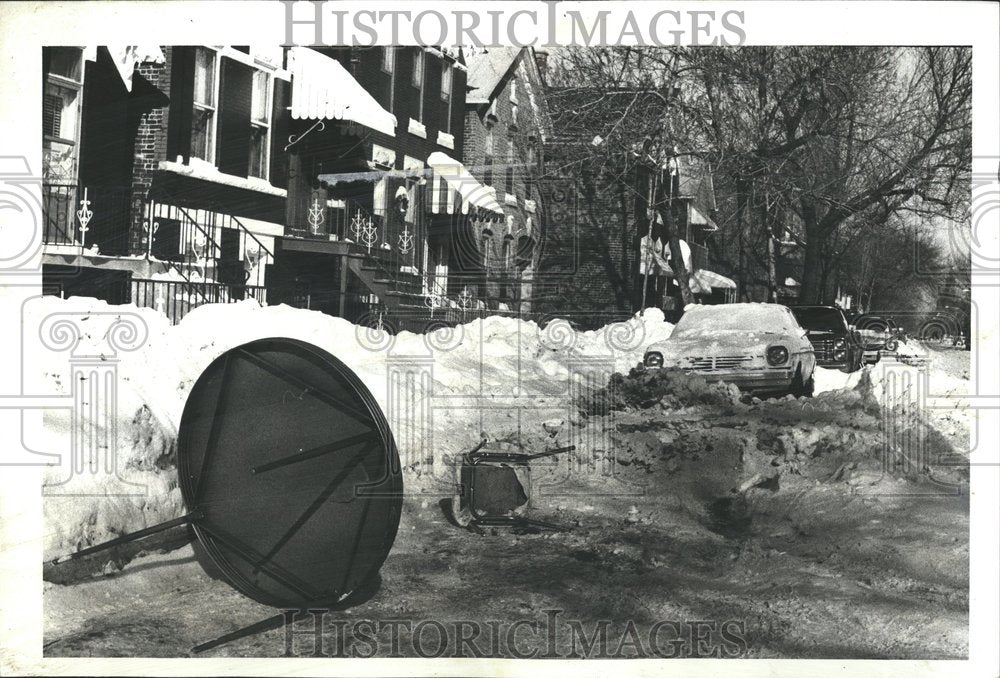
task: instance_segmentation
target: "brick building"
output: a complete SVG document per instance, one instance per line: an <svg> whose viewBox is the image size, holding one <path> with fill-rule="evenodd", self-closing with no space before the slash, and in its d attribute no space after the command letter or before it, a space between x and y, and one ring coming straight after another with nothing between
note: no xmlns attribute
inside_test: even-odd
<svg viewBox="0 0 1000 678"><path fill-rule="evenodd" d="M114 49L45 48L45 227L43 269L47 290L160 308L175 320L200 303L256 298L264 303L290 303L356 319L377 313L403 326L417 316L460 307L448 274L463 250L457 243L483 224L502 221L503 210L461 164L465 112L466 68L461 53L421 47L331 48L325 50L205 46L149 47Z"/></svg>
<svg viewBox="0 0 1000 678"><path fill-rule="evenodd" d="M289 76L282 63L283 50L252 50L248 47L179 47L135 46L120 48L44 47L43 193L44 197L43 280L48 292L94 296L113 302L160 308L175 320L195 305L253 297L265 302L264 268L272 258L273 238L281 232L284 196L284 174L278 153Z"/></svg>
<svg viewBox="0 0 1000 678"><path fill-rule="evenodd" d="M470 219L490 218L484 214L499 210L492 202L480 200L478 206L465 203L443 174L463 175L461 157L466 69L461 53L430 48L382 46L368 49L336 48L316 50L292 49L296 64L293 71L301 97L293 96L290 146L288 150L289 180L285 233L278 246L280 255L271 271L275 300L357 318L351 304L363 306L398 328L408 327L437 310L439 319L459 306L448 284L457 242ZM338 95L348 107L337 112ZM332 103L332 107L311 105L318 101ZM342 93L353 86L354 91L345 98ZM366 259L354 256L363 249Z"/></svg>
<svg viewBox="0 0 1000 678"><path fill-rule="evenodd" d="M467 56L469 92L466 97L464 163L492 192L504 210L503 219L499 224L487 223L475 233L466 272L480 271L477 289L490 308L527 313L531 308L532 283L537 266L539 243L544 233L542 195L539 182L544 173L544 146L552 131L539 62L544 63L545 54L528 47L499 47L480 50Z"/></svg>

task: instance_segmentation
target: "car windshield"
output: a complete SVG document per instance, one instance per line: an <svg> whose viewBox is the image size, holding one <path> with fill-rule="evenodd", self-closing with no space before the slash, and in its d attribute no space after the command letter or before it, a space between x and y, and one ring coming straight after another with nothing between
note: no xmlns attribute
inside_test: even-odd
<svg viewBox="0 0 1000 678"><path fill-rule="evenodd" d="M771 304L723 304L715 306L696 306L686 311L676 325L671 335L671 338L709 334L740 332L784 332L794 328L795 322L784 307Z"/></svg>
<svg viewBox="0 0 1000 678"><path fill-rule="evenodd" d="M895 324L892 319L875 316L860 316L855 320L855 325L860 329L882 332L888 331L895 328Z"/></svg>
<svg viewBox="0 0 1000 678"><path fill-rule="evenodd" d="M841 312L834 308L818 307L792 307L792 312L801 326L807 330L814 331L844 332L846 328Z"/></svg>

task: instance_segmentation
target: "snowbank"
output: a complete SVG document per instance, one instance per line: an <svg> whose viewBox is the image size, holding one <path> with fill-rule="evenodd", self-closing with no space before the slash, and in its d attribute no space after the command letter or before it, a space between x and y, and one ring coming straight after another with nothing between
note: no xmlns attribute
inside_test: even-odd
<svg viewBox="0 0 1000 678"><path fill-rule="evenodd" d="M842 371L820 367L816 367L815 372L815 387L814 392L818 394L830 391L842 389L851 389L856 388L865 374L869 372L871 368L866 368L850 373L846 373Z"/></svg>
<svg viewBox="0 0 1000 678"><path fill-rule="evenodd" d="M744 404L733 386L708 383L698 375L653 375L641 379L617 377L604 393L615 401L597 402L613 371L624 375L640 362L647 346L668 337L672 329L658 310L593 331L575 332L567 321L555 320L542 327L531 321L491 317L424 335L402 332L394 336L316 312L281 306L262 307L253 301L198 307L174 327L155 310L105 304L93 299L43 297L27 306L27 328L52 315L75 314L84 330L80 340L98 350L104 341L101 318L129 313L141 318L148 336L134 352L118 352L116 401L109 417L89 424L96 431L116 427L116 475L72 473L69 464L70 439L75 427L70 409L48 411L43 432L32 438L34 448L61 455L61 462L49 468L45 477L46 559L180 515L184 511L176 478L176 435L185 402L194 382L212 361L233 347L260 338L280 336L302 340L323 348L350 366L371 391L390 421L389 372L393 365L413 359L431 367L430 387L413 395L413 410L435 397L432 426L396 434L410 486L441 481L423 473L427 459L444 468L451 456L473 446L485 432L490 438L518 440L529 447L565 442L571 431L580 444L576 458L591 465L619 450L608 448L607 421L598 415L611 406L623 416L650 420L681 412L698 416L756 411L773 426L795 427L835 413L848 420L863 409L875 416L888 391L890 407L909 408L925 392L958 391L969 382L939 374L940 370L886 362L851 374L817 368L815 399L799 399L797 408L784 401ZM54 351L35 341L24 342L27 393L54 395L70 393L70 361L66 351ZM792 433L784 447L815 448L819 443Z"/></svg>
<svg viewBox="0 0 1000 678"><path fill-rule="evenodd" d="M900 341L896 352L898 356L921 357L927 357L927 352L920 344L915 341Z"/></svg>
<svg viewBox="0 0 1000 678"><path fill-rule="evenodd" d="M71 473L68 454L73 426L70 410L58 410L45 418L42 447L62 455L62 463L49 468L45 478L46 492L70 496L46 497L46 559L177 515L183 510L175 475L175 441L186 398L196 379L213 360L233 347L261 338L280 336L302 340L323 348L352 368L370 390L388 417L388 375L390 362L414 357L430 361L433 371L432 389L416 397L457 396L462 405L435 415L433 454L444 456L474 445L485 428L494 436L519 429L519 421L507 410L492 410L489 401L506 397L564 397L570 382L585 382L593 376L574 368L574 363L598 360L603 370L626 371L640 362L647 344L667 338L672 328L658 310L593 331L575 332L567 321L555 320L542 327L531 321L491 317L424 335L402 332L394 336L354 325L343 319L281 305L262 308L256 301L200 306L173 327L156 311L128 306L110 306L95 299L43 297L30 305L28 327L52 314L74 314L85 318L79 325L100 319L87 314L137 314L147 326L148 338L136 351L118 354L115 417L92 424L97 429L117 426L117 476ZM71 372L66 354L36 346L26 362L40 377L35 384L38 393L66 394ZM398 437L402 459L413 459L426 442L419 435ZM551 418L551 410L523 414L540 418L529 426L541 429L541 418ZM90 337L98 345L105 337Z"/></svg>

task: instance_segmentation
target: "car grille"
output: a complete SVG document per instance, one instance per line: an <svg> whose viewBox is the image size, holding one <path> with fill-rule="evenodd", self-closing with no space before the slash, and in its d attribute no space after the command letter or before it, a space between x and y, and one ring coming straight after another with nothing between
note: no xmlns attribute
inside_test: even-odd
<svg viewBox="0 0 1000 678"><path fill-rule="evenodd" d="M833 348L834 340L830 339L822 339L814 340L810 339L816 359L825 361L833 359Z"/></svg>
<svg viewBox="0 0 1000 678"><path fill-rule="evenodd" d="M692 357L688 358L688 369L709 371L712 370L726 370L740 367L752 361L752 356L720 356L716 357Z"/></svg>

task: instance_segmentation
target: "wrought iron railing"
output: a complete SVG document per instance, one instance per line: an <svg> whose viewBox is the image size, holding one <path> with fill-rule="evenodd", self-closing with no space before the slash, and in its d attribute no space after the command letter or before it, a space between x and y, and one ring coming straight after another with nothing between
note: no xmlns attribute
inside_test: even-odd
<svg viewBox="0 0 1000 678"><path fill-rule="evenodd" d="M267 298L266 290L263 286L247 285L232 285L207 281L193 282L178 280L160 280L133 278L131 288L131 302L137 306L156 309L163 313L175 324L191 310L206 303L233 303L247 299L254 299L266 306Z"/></svg>
<svg viewBox="0 0 1000 678"><path fill-rule="evenodd" d="M210 209L189 208L161 201L150 203L147 208L146 223L149 230L148 251L151 256L164 261L183 263L188 271L197 271L198 276L210 281L230 284L263 285L267 265L273 262L273 252L234 215Z"/></svg>
<svg viewBox="0 0 1000 678"><path fill-rule="evenodd" d="M373 209L350 198L339 200L337 204L326 209L322 218L329 220L330 235L339 241L348 240L356 245L356 250L380 261L386 268L394 271L406 267L421 268L423 252L418 242L417 225L392 218L391 212L379 207ZM414 212L421 214L422 208L418 205Z"/></svg>
<svg viewBox="0 0 1000 678"><path fill-rule="evenodd" d="M275 261L273 251L269 248L234 215L226 215L231 223L236 225L242 234L240 259L248 266L245 273L245 284L258 286L264 285L267 266Z"/></svg>
<svg viewBox="0 0 1000 678"><path fill-rule="evenodd" d="M77 237L77 229L76 212L79 207L76 198L78 187L74 184L64 184L45 183L43 187L43 213L44 217L43 244L48 245L81 245Z"/></svg>
<svg viewBox="0 0 1000 678"><path fill-rule="evenodd" d="M345 299L345 317L359 324L371 327L376 327L383 323L389 325L391 316L385 304L374 295L370 294L348 294Z"/></svg>

